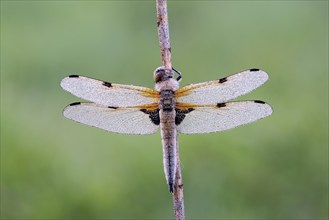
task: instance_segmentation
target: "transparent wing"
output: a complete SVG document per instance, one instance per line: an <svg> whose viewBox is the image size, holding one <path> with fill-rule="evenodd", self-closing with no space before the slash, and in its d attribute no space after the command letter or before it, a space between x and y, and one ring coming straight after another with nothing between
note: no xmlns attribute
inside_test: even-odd
<svg viewBox="0 0 329 220"><path fill-rule="evenodd" d="M107 107L93 103L73 103L64 109L63 114L66 118L71 119L77 122L95 127L100 128L107 131L124 134L151 134L156 132L158 128L157 122L153 114L153 121L150 112L154 112L156 115L156 112L149 110L137 108L119 108Z"/></svg>
<svg viewBox="0 0 329 220"><path fill-rule="evenodd" d="M197 107L190 107L185 116L181 116L182 120L177 126L178 131L185 134L206 133L214 132L218 132L230 129L235 127L253 122L268 116L272 114L272 110L271 106L261 101L241 101L243 102L238 102L220 103L216 105L208 105Z"/></svg>
<svg viewBox="0 0 329 220"><path fill-rule="evenodd" d="M257 69L250 69L218 80L195 84L190 85L182 88L175 91L175 95L177 102L183 103L200 104L202 105L207 104L212 104L225 102L232 99L245 94L255 89L264 83L268 78L267 73L261 70Z"/></svg>
<svg viewBox="0 0 329 220"><path fill-rule="evenodd" d="M155 103L160 94L155 90L143 87L128 85L114 84L107 82L93 79L86 77L74 75L70 76L65 78L61 82L61 87L65 90L80 98L103 105L110 106L120 107L135 106L144 104L148 104Z"/></svg>

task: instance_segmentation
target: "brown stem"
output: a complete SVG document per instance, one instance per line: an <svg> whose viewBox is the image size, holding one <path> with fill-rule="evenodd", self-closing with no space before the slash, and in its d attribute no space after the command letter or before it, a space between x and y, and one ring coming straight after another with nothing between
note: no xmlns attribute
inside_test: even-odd
<svg viewBox="0 0 329 220"><path fill-rule="evenodd" d="M169 34L168 16L167 11L167 0L156 0L157 16L157 22L158 32L160 47L162 65L166 67L166 69L172 70L171 55L171 50ZM176 142L176 162L177 166L176 171L176 180L174 185L173 200L174 215L176 220L185 220L184 206L183 185L181 171L179 155L178 136Z"/></svg>
<svg viewBox="0 0 329 220"><path fill-rule="evenodd" d="M178 220L178 219L181 220L185 219L184 202L183 187L183 183L182 179L180 162L179 153L178 141L178 137L177 136L176 145L176 162L177 166L176 177L176 182L175 182L173 195L174 211L175 219Z"/></svg>
<svg viewBox="0 0 329 220"><path fill-rule="evenodd" d="M166 0L158 0L156 1L157 15L157 19L158 33L159 39L162 64L164 66L168 69L172 69L171 58L171 51L169 33L168 17L167 10L167 4Z"/></svg>

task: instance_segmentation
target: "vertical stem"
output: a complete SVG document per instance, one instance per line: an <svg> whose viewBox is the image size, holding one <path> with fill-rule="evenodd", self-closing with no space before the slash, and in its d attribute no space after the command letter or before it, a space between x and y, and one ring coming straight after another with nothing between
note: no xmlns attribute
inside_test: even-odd
<svg viewBox="0 0 329 220"><path fill-rule="evenodd" d="M168 69L172 69L171 56L171 51L169 33L168 17L167 10L167 4L166 0L158 0L156 1L157 11L157 21L158 33L159 39L162 64L164 66Z"/></svg>
<svg viewBox="0 0 329 220"><path fill-rule="evenodd" d="M167 11L167 0L156 0L157 16L157 23L159 40L160 48L161 55L162 65L166 67L166 69L172 70L171 55L171 50L169 34L168 16ZM184 206L183 185L181 171L179 155L178 136L176 142L176 162L177 166L176 171L176 180L174 185L173 200L174 215L176 220L185 220Z"/></svg>
<svg viewBox="0 0 329 220"><path fill-rule="evenodd" d="M175 219L178 220L178 219L181 220L185 219L184 202L183 188L183 184L181 172L180 160L179 153L178 141L178 137L177 135L176 146L176 162L177 166L176 177L176 182L175 182L173 195L174 211Z"/></svg>

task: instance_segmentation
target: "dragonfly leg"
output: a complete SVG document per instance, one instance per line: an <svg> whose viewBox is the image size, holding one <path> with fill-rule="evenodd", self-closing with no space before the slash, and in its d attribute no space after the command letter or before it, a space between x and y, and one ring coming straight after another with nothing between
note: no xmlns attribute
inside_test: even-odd
<svg viewBox="0 0 329 220"><path fill-rule="evenodd" d="M172 68L178 75L177 79L175 80L180 81L182 79L182 75L181 72L172 67Z"/></svg>

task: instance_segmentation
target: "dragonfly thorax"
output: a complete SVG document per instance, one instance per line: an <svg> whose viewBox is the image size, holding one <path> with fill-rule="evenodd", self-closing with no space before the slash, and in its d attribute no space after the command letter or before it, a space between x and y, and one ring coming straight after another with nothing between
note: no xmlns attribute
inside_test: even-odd
<svg viewBox="0 0 329 220"><path fill-rule="evenodd" d="M175 109L174 92L171 90L162 90L160 93L160 98L159 107L164 111L173 111L171 110Z"/></svg>

